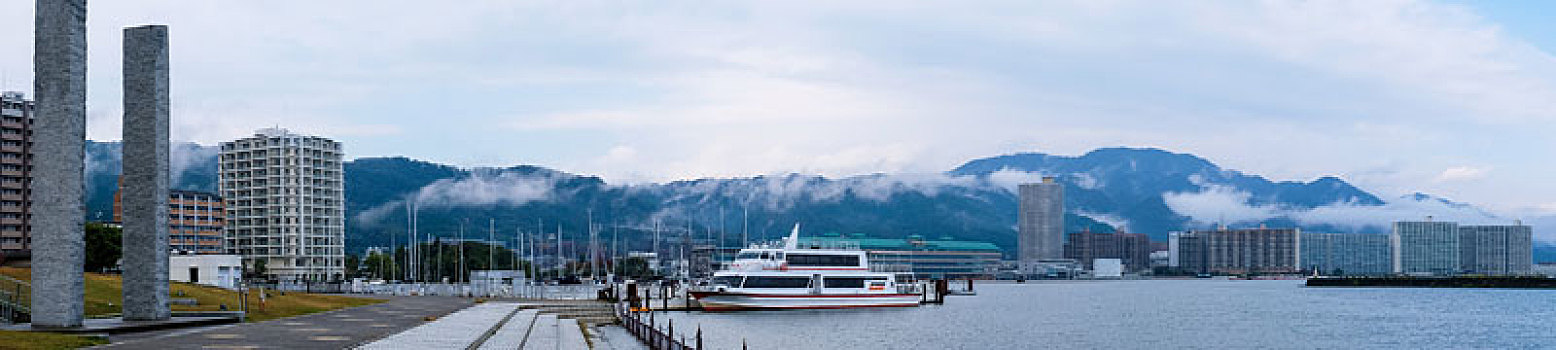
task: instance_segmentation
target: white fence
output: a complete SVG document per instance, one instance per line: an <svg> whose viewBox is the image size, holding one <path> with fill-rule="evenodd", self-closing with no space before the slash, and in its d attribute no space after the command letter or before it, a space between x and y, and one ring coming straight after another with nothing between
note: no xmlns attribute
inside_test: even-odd
<svg viewBox="0 0 1556 350"><path fill-rule="evenodd" d="M556 285L532 284L525 281L516 281L509 283L403 283L388 284L356 283L350 284L347 293L410 296L426 295L435 296L487 297L565 300L586 300L598 298L598 290L605 289L604 285L583 284L579 285Z"/></svg>

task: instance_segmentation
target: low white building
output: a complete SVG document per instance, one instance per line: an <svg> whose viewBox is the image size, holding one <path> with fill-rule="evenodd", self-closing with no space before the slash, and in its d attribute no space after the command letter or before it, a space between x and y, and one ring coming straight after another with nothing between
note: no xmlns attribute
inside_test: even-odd
<svg viewBox="0 0 1556 350"><path fill-rule="evenodd" d="M1093 278L1106 278L1113 279L1122 278L1123 266L1121 259L1111 258L1101 258L1093 260Z"/></svg>
<svg viewBox="0 0 1556 350"><path fill-rule="evenodd" d="M169 277L170 281L193 283L231 289L237 288L242 274L242 258L238 255L175 255L169 256Z"/></svg>

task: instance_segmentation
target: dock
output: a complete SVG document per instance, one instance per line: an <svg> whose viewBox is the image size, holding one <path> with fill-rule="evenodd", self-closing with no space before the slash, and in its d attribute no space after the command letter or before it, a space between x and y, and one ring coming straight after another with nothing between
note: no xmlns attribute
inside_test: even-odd
<svg viewBox="0 0 1556 350"><path fill-rule="evenodd" d="M1401 287L1424 288L1507 288L1530 289L1556 289L1556 278L1529 276L1453 276L1431 277L1388 276L1390 277L1316 277L1307 279L1306 286L1313 287Z"/></svg>

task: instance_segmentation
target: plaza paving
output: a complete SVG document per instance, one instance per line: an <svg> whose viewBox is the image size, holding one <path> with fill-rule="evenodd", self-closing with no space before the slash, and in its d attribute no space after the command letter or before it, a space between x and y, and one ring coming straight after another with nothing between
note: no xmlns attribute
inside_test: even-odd
<svg viewBox="0 0 1556 350"><path fill-rule="evenodd" d="M452 297L395 297L384 303L264 322L117 336L109 338L113 343L102 347L114 349L342 349L356 346L425 324L426 317L441 317L472 305L471 300Z"/></svg>

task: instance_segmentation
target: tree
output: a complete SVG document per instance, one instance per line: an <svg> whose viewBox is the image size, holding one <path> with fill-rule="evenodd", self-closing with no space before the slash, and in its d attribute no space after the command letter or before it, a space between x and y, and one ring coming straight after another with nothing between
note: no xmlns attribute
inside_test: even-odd
<svg viewBox="0 0 1556 350"><path fill-rule="evenodd" d="M249 271L249 278L254 279L265 278L268 271L267 264L267 259L260 258L253 260L252 267L251 271Z"/></svg>
<svg viewBox="0 0 1556 350"><path fill-rule="evenodd" d="M115 267L122 256L122 232L120 228L98 223L88 223L85 227L85 256L84 271L91 272L105 272Z"/></svg>
<svg viewBox="0 0 1556 350"><path fill-rule="evenodd" d="M389 255L374 252L368 255L362 262L363 270L375 278L379 278L387 280L393 280L398 274L398 269L397 262L392 260Z"/></svg>
<svg viewBox="0 0 1556 350"><path fill-rule="evenodd" d="M355 254L347 254L344 261L345 269L345 275L349 278L358 276L361 258Z"/></svg>
<svg viewBox="0 0 1556 350"><path fill-rule="evenodd" d="M640 257L628 257L620 261L615 270L616 274L633 278L640 278L653 276L654 274L648 263L647 259Z"/></svg>

